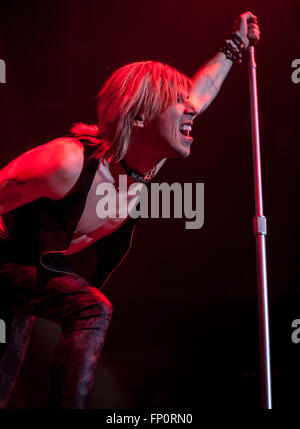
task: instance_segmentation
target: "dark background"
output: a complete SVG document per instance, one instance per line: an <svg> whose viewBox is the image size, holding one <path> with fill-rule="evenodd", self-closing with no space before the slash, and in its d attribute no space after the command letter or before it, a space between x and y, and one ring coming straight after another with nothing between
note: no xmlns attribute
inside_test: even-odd
<svg viewBox="0 0 300 429"><path fill-rule="evenodd" d="M264 211L268 221L267 255L268 263L274 407L295 406L299 403L300 361L300 345L291 341L291 322L300 316L298 225L299 195L299 102L300 86L291 82L292 61L300 56L299 2L290 0L209 2L162 0L158 2L77 0L47 1L2 1L0 7L0 56L7 64L7 84L0 84L1 168L21 153L47 141L67 134L72 123L78 121L94 122L95 117L96 95L106 79L116 68L133 61L152 59L168 63L191 76L203 62L213 55L217 46L231 30L234 17L249 9L258 16L263 38L256 50L260 115L264 196ZM202 409L212 406L259 408L260 404L258 328L256 283L255 244L252 228L254 209L249 98L246 66L231 71L214 103L198 118L194 133L195 140L189 159L168 161L159 173L159 182L205 182L205 223L200 230L186 230L182 219L141 220L137 225L132 248L123 264L116 270L103 290L114 306L114 316L98 368L94 387L88 403L88 408L195 407ZM37 320L27 356L15 390L9 403L9 408L46 408L50 359L59 331L58 326L43 320ZM83 267L89 265L88 252L84 251L78 259Z"/></svg>

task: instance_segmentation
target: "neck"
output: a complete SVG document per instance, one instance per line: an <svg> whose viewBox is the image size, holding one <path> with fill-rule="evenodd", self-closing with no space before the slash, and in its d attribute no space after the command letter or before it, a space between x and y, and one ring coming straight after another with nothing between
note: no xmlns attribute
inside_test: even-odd
<svg viewBox="0 0 300 429"><path fill-rule="evenodd" d="M137 141L136 139L132 139L129 147L124 159L129 168L142 175L144 175L155 166L156 166L161 162L163 158L161 154L157 154L153 149L153 144L148 145L143 141Z"/></svg>
<svg viewBox="0 0 300 429"><path fill-rule="evenodd" d="M142 175L144 175L148 172L157 164L158 164L159 160L139 159L135 156L131 157L127 153L124 159L124 160L129 168L134 171Z"/></svg>
<svg viewBox="0 0 300 429"><path fill-rule="evenodd" d="M142 175L144 175L155 166L155 176L167 159L154 153L149 149L148 145L144 145L143 141L137 142L136 140L132 140L128 150L124 158L124 160L129 168L134 171ZM118 176L122 174L126 174L123 168L119 163L110 165L111 172L114 178L118 181ZM127 179L129 180L128 184L134 183L134 180L130 177ZM141 146L143 150L141 154Z"/></svg>

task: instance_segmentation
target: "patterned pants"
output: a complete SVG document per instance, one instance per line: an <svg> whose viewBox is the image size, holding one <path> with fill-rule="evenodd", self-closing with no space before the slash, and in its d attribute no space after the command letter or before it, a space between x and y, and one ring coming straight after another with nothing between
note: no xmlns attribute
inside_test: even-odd
<svg viewBox="0 0 300 429"><path fill-rule="evenodd" d="M4 408L14 387L26 353L35 316L55 322L61 326L61 333L53 356L50 373L50 408L63 408L76 409L84 408L88 394L93 384L97 364L105 337L112 316L112 306L102 293L80 276L74 273L61 274L56 273L43 278L35 266L22 264L10 257L8 252L3 253L3 240L0 240L0 319L2 314L10 316L11 322L10 331L6 349L0 361L0 408Z"/></svg>

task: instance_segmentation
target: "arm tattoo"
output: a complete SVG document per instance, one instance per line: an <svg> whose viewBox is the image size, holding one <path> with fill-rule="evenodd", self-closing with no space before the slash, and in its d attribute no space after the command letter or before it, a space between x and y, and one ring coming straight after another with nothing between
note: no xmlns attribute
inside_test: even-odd
<svg viewBox="0 0 300 429"><path fill-rule="evenodd" d="M6 179L5 179L1 182L0 183L0 190L5 187L6 184L11 183L15 184L17 186L23 185L27 183L18 178L18 176L15 176L17 177Z"/></svg>

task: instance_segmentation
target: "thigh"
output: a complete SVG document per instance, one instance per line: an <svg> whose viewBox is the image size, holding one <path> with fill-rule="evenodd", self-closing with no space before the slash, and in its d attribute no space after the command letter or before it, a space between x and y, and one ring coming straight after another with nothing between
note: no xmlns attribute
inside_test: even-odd
<svg viewBox="0 0 300 429"><path fill-rule="evenodd" d="M74 273L69 273L56 276L47 281L37 292L33 299L28 300L14 310L53 321L61 326L63 323L68 324L74 321L99 315L100 312L110 308L110 304L103 294L89 283L82 277Z"/></svg>
<svg viewBox="0 0 300 429"><path fill-rule="evenodd" d="M70 273L62 274L57 272L46 270L39 266L22 264L13 252L6 254L6 262L0 265L0 311L12 311L15 313L25 313L52 321L61 325L65 320L79 319L83 309L89 309L86 314L92 315L94 311L99 311L99 304L103 304L103 307L110 308L110 304L101 292L82 277L75 273Z"/></svg>

